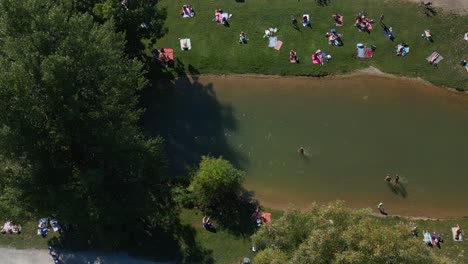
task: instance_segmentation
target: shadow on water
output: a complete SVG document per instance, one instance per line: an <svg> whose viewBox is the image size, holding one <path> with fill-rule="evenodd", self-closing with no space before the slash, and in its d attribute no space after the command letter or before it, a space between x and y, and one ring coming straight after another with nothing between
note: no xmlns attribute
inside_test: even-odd
<svg viewBox="0 0 468 264"><path fill-rule="evenodd" d="M176 59L174 70L179 77L174 79L167 79L155 81L151 87L142 92L141 103L146 110L141 119L141 126L151 136L161 135L164 139L169 163L169 170L173 176L186 176L188 172L198 164L202 155L222 156L230 161L238 168L245 169L246 159L231 147L227 140L230 133L237 130L238 124L232 106L219 102L212 84L203 84L197 81L199 72L193 65L188 65L187 70L190 76L185 74L186 67L180 60Z"/></svg>
<svg viewBox="0 0 468 264"><path fill-rule="evenodd" d="M401 195L404 198L408 197L407 196L407 192L405 187L403 183L401 182L399 182L396 186L394 183L390 182L386 182L387 186L393 193L397 195Z"/></svg>

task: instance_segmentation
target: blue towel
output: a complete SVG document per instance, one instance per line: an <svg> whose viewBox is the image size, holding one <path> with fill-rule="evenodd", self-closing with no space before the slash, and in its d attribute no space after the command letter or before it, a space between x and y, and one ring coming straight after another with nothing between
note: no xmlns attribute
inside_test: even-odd
<svg viewBox="0 0 468 264"><path fill-rule="evenodd" d="M365 54L364 52L364 48L357 48L357 56L361 58L364 58Z"/></svg>
<svg viewBox="0 0 468 264"><path fill-rule="evenodd" d="M275 36L276 37L271 37L269 38L269 42L268 47L272 48L275 47L277 41L277 37Z"/></svg>

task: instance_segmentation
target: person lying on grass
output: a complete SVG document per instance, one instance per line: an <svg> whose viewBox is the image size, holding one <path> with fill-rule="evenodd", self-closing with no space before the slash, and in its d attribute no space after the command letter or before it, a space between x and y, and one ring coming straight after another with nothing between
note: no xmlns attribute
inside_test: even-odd
<svg viewBox="0 0 468 264"><path fill-rule="evenodd" d="M297 63L299 62L297 57L297 53L293 50L291 50L289 55L289 59L291 63Z"/></svg>
<svg viewBox="0 0 468 264"><path fill-rule="evenodd" d="M246 36L244 32L241 32L239 36L239 44L247 44L248 38L247 40Z"/></svg>
<svg viewBox="0 0 468 264"><path fill-rule="evenodd" d="M337 13L337 14L332 15L333 20L334 19L336 26L343 26L343 16Z"/></svg>
<svg viewBox="0 0 468 264"><path fill-rule="evenodd" d="M337 33L335 29L333 29L331 30L325 34L325 38L326 36L328 39L328 43L329 45L338 46L342 46L343 44L341 38L342 35Z"/></svg>

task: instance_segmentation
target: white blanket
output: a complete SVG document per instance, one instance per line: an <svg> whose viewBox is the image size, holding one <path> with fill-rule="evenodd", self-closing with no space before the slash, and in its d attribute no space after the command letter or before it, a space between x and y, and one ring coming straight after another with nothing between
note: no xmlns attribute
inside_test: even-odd
<svg viewBox="0 0 468 264"><path fill-rule="evenodd" d="M180 39L180 44L181 50L191 50L191 42L189 38L184 38L186 39Z"/></svg>

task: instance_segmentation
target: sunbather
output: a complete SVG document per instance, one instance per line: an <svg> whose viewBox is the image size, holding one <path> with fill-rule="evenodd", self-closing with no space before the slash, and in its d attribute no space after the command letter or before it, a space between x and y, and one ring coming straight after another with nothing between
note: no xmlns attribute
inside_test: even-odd
<svg viewBox="0 0 468 264"><path fill-rule="evenodd" d="M432 35L430 30L425 30L423 34L421 34L421 37L424 39L426 39L430 41L431 42L433 42Z"/></svg>
<svg viewBox="0 0 468 264"><path fill-rule="evenodd" d="M341 34L339 34L333 29L331 30L324 35L328 38L328 43L331 45L338 46L342 46L343 44L341 40Z"/></svg>
<svg viewBox="0 0 468 264"><path fill-rule="evenodd" d="M336 14L332 15L333 20L334 19L336 26L343 26L343 16L339 14Z"/></svg>
<svg viewBox="0 0 468 264"><path fill-rule="evenodd" d="M289 59L291 63L298 63L297 54L294 50L291 50L289 55Z"/></svg>
<svg viewBox="0 0 468 264"><path fill-rule="evenodd" d="M239 44L247 44L247 40L248 40L246 37L245 33L243 32L241 32L239 36Z"/></svg>
<svg viewBox="0 0 468 264"><path fill-rule="evenodd" d="M468 33L465 33L464 38L464 40L468 42Z"/></svg>
<svg viewBox="0 0 468 264"><path fill-rule="evenodd" d="M302 23L304 27L306 27L310 26L310 21L308 17L309 16L304 15L303 18L303 19Z"/></svg>
<svg viewBox="0 0 468 264"><path fill-rule="evenodd" d="M457 226L455 230L455 240L459 240L460 238L461 233L462 235L462 230L461 230L459 225L457 223Z"/></svg>

